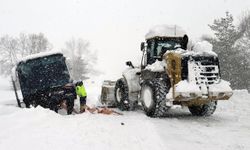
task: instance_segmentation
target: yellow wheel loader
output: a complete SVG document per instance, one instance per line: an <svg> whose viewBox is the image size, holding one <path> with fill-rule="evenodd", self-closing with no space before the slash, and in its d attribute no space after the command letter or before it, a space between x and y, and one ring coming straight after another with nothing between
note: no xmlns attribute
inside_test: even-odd
<svg viewBox="0 0 250 150"><path fill-rule="evenodd" d="M213 114L216 108L217 101L222 100L227 100L231 97L233 93L229 83L221 79L219 61L217 54L212 51L211 44L204 42L188 48L188 37L180 27L176 26L159 26L156 28L151 30L146 36L146 42L141 44L142 58L140 67L136 67L129 61L125 63L130 67L123 72L123 77L116 82L112 87L115 91L111 91L114 95L114 100L117 107L122 110L130 110L140 103L141 103L147 116L154 117L160 117L166 115L169 109L175 105L187 106L192 114L196 116L209 116Z"/></svg>

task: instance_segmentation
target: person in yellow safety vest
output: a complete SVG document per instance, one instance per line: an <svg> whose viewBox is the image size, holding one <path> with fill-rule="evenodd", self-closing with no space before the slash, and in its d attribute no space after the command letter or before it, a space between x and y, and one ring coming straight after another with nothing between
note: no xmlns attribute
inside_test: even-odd
<svg viewBox="0 0 250 150"><path fill-rule="evenodd" d="M86 102L87 94L84 86L82 81L80 81L76 83L76 94L79 96L80 100L80 113L86 112L85 111L85 110L87 107Z"/></svg>

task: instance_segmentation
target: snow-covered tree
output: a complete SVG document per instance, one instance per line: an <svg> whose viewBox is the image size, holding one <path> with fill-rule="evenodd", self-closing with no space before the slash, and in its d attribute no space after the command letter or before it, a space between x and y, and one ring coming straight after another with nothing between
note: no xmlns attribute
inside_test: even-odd
<svg viewBox="0 0 250 150"><path fill-rule="evenodd" d="M70 71L72 76L74 80L84 80L89 78L90 73L94 70L93 67L97 59L95 54L92 53L89 49L89 42L82 40L84 39L78 38L79 39L72 38L72 39L66 42L65 45L66 46L63 50L64 54L69 58L67 60Z"/></svg>
<svg viewBox="0 0 250 150"><path fill-rule="evenodd" d="M0 37L0 63L1 67L0 73L3 74L10 74L11 72L11 70L14 65L18 60L17 58L18 48L18 44L17 39L14 38L7 35Z"/></svg>
<svg viewBox="0 0 250 150"><path fill-rule="evenodd" d="M43 33L35 34L28 34L21 33L18 38L19 46L22 56L24 56L41 52L46 51L48 51L52 49L52 44L50 44L48 40L44 35Z"/></svg>
<svg viewBox="0 0 250 150"><path fill-rule="evenodd" d="M26 34L22 33L17 37L12 37L8 35L7 35L0 37L0 73L2 74L9 75L13 66L17 63L19 59L28 55L51 50L52 46L46 37L42 33L36 34Z"/></svg>
<svg viewBox="0 0 250 150"><path fill-rule="evenodd" d="M226 12L226 16L219 19L215 19L213 24L208 26L214 31L215 38L206 38L206 41L207 40L213 44L214 51L218 54L220 61L220 65L222 78L223 78L231 82L233 88L246 88L248 84L248 83L244 81L245 77L249 76L250 75L248 71L245 70L249 67L248 55L249 57L249 52L245 51L240 44L237 44L239 41L243 36L246 31L245 28L238 26L240 27L235 27L233 23L233 16L228 12Z"/></svg>
<svg viewBox="0 0 250 150"><path fill-rule="evenodd" d="M241 58L244 58L238 61L242 62L240 63L242 64L240 68L242 69L240 75L239 73L239 78L242 79L238 81L238 84L243 88L250 90L250 83L249 79L250 73L250 59L249 61L250 55L250 12L247 12L243 14L240 20L239 27L238 27L240 32L241 38L237 40L234 46L234 47L240 51Z"/></svg>

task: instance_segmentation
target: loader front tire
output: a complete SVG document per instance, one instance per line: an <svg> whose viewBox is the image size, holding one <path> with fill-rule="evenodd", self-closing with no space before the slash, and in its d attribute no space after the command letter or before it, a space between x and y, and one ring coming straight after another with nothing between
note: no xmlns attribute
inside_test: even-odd
<svg viewBox="0 0 250 150"><path fill-rule="evenodd" d="M142 105L147 116L152 117L163 117L167 112L169 108L166 104L166 96L169 90L169 89L166 83L163 82L165 81L161 81L157 79L150 81L146 81L142 84L142 88L141 97Z"/></svg>
<svg viewBox="0 0 250 150"><path fill-rule="evenodd" d="M193 116L210 116L215 112L217 104L217 101L213 101L209 102L209 103L197 106L193 105L195 106L191 106L187 107L189 108L189 110Z"/></svg>
<svg viewBox="0 0 250 150"><path fill-rule="evenodd" d="M128 86L126 82L122 77L121 79L117 80L115 87L115 98L116 104L119 109L123 111L126 111L130 109L130 107L129 102L130 104L129 97L129 93Z"/></svg>

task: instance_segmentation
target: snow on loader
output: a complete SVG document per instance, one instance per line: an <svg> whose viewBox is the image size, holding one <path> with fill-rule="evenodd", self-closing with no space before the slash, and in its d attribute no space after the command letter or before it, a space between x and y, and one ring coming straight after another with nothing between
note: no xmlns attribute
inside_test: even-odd
<svg viewBox="0 0 250 150"><path fill-rule="evenodd" d="M130 61L126 62L126 64L131 67L123 72L123 78L117 80L114 88L115 102L119 109L124 110L130 110L140 102L142 105L146 114L151 117L157 117L164 116L171 107L175 105L187 106L192 114L196 116L209 116L214 113L218 100L227 100L231 97L233 93L230 87L230 83L221 79L219 61L217 54L212 51L212 45L207 42L200 42L196 44L190 49L188 49L188 37L180 27L163 25L164 26L157 26L149 31L146 35L146 43L142 42L141 46L141 50L143 54L140 67L134 67Z"/></svg>
<svg viewBox="0 0 250 150"><path fill-rule="evenodd" d="M45 52L37 54L31 55L24 58L13 68L12 79L14 89L17 101L19 107L21 107L21 101L18 96L17 89L17 85L19 85L22 93L23 98L23 102L27 108L31 105L35 107L39 105L43 107L48 108L57 112L59 105L65 99L68 107L67 113L70 114L72 113L74 104L74 99L76 99L76 95L73 83L71 82L70 75L68 69L66 65L65 58L62 53L58 52Z"/></svg>

